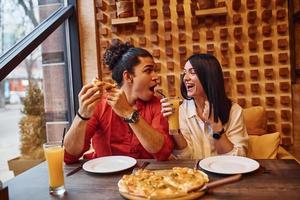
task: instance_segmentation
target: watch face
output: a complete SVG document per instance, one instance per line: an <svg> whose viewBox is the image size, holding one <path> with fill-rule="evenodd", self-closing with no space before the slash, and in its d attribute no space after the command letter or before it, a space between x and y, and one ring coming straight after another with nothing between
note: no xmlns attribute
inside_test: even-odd
<svg viewBox="0 0 300 200"><path fill-rule="evenodd" d="M139 113L136 111L135 110L130 121L130 123L134 123L138 121L139 117Z"/></svg>
<svg viewBox="0 0 300 200"><path fill-rule="evenodd" d="M213 138L218 140L219 138L220 140L221 135L217 133L213 133Z"/></svg>
<svg viewBox="0 0 300 200"><path fill-rule="evenodd" d="M127 123L136 123L138 120L139 119L139 115L138 111L135 110L131 115L129 118L124 118L124 121Z"/></svg>

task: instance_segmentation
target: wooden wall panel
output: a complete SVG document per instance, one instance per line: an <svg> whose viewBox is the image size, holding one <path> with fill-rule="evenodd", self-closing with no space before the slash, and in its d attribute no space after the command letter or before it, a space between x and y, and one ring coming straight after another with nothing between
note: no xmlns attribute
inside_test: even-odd
<svg viewBox="0 0 300 200"><path fill-rule="evenodd" d="M264 0L251 1L247 0L241 0L241 6L233 8L232 1L216 1L217 9L207 12L207 10L190 10L199 6L190 0L166 1L168 0L150 1L134 0L134 15L139 17L139 22L116 25L111 25L111 20L117 17L116 13L115 0L96 0L97 31L100 39L97 45L100 47L98 55L102 55L112 38L118 38L124 41L131 41L134 45L146 48L155 56L155 62L161 67L159 72L161 81L160 88L168 95L180 95L179 87L180 73L187 57L193 53L212 53L218 58L222 66L229 96L243 107L258 105L264 106L269 114L268 127L269 132L280 131L282 135L282 143L288 145L293 142L292 125L291 85L289 53L288 13L287 0L271 1L266 5ZM101 75L103 79L110 79L110 73L101 62ZM208 15L212 13L220 13L215 15Z"/></svg>

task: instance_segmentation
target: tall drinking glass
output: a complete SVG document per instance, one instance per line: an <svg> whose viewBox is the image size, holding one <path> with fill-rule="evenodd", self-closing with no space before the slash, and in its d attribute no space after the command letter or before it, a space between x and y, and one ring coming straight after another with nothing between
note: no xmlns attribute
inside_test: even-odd
<svg viewBox="0 0 300 200"><path fill-rule="evenodd" d="M172 105L173 110L174 108L174 112L172 114L168 116L169 130L170 135L175 135L179 133L179 107L181 99L178 97L168 97L168 103L169 101Z"/></svg>
<svg viewBox="0 0 300 200"><path fill-rule="evenodd" d="M62 195L65 193L64 180L63 163L64 153L64 149L61 145L61 142L48 142L43 145L46 160L48 164L49 184L49 190L50 194L55 195Z"/></svg>

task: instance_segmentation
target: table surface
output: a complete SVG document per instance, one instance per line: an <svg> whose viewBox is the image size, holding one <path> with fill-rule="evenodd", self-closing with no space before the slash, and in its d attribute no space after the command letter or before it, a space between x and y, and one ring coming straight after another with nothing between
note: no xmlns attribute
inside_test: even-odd
<svg viewBox="0 0 300 200"><path fill-rule="evenodd" d="M257 160L260 164L260 168L254 172L243 174L242 179L237 182L207 191L205 195L200 198L203 199L282 199L286 200L295 199L300 199L300 165L294 160ZM67 192L61 199L72 200L115 199L124 199L119 195L117 183L124 174L131 174L132 168L121 172L110 174L95 174L86 172L81 170L74 174L65 178L65 185ZM59 198L52 196L48 193L48 181L47 164L44 162L3 184L9 188L9 196L10 200L20 199L23 200L36 200L59 199ZM166 161L146 160L150 162L146 169L169 169L175 166L184 167L195 167L196 160L182 160ZM216 180L227 176L206 172L211 180ZM65 174L78 167L81 163L70 165L65 165ZM139 163L145 160L138 160Z"/></svg>

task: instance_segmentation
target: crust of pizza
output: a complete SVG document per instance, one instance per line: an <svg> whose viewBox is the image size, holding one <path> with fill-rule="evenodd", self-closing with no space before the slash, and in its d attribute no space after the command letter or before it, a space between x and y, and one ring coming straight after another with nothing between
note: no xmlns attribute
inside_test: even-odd
<svg viewBox="0 0 300 200"><path fill-rule="evenodd" d="M95 78L92 80L92 84L97 87L101 88L107 91L108 91L116 87L116 84L108 83L110 82L101 81L97 78Z"/></svg>
<svg viewBox="0 0 300 200"><path fill-rule="evenodd" d="M204 192L194 191L200 188L206 183L208 182L208 176L204 173L198 170L187 168L175 167L170 170L139 170L135 173L130 175L124 175L118 183L119 190L121 194L126 198L131 199L151 199L155 200L166 199L190 199L197 198L205 193Z"/></svg>
<svg viewBox="0 0 300 200"><path fill-rule="evenodd" d="M197 199L205 194L205 192L191 192L185 195L186 196L175 197L165 198L167 197L156 198L158 199L151 198L151 200L192 200ZM119 193L125 198L131 200L149 200L150 198L135 196L127 193L121 192Z"/></svg>

